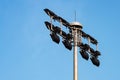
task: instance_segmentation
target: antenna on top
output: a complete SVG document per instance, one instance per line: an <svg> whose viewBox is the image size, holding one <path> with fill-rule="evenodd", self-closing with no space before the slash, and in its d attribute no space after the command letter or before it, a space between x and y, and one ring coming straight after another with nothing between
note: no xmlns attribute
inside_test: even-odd
<svg viewBox="0 0 120 80"><path fill-rule="evenodd" d="M75 22L76 20L76 9L74 15L75 13Z"/></svg>

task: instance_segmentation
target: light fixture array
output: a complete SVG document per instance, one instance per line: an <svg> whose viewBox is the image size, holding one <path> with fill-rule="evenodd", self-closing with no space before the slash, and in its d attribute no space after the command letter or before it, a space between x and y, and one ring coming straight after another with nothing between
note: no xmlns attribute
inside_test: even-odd
<svg viewBox="0 0 120 80"><path fill-rule="evenodd" d="M75 45L74 42L74 38L73 40L74 35L74 31L76 28L77 32L77 47L81 48L80 49L79 53L81 54L82 58L85 58L83 59L88 60L90 55L90 59L92 63L97 66L101 65L100 64L100 61L98 60L98 56L102 55L101 54L97 49L97 47L98 43L96 39L95 39L91 36L88 34L86 34L83 30L82 32L82 28L83 28L81 24L77 25L75 25L66 21L66 20L59 16L55 14L55 13L48 9L44 9L44 10L49 17L50 15L50 22L46 21L45 20L45 24L48 30L50 30L50 35L53 41L57 43L58 45L60 42L60 35L62 38L62 42L66 49L67 48L68 50L72 50L73 45ZM60 22L60 27L56 26L55 27L52 23L52 19L53 20ZM69 29L69 33L67 33L61 29L61 25L62 25L68 28ZM82 43L81 37L82 37L88 40L88 44L84 43L86 44ZM94 44L95 46L96 44L96 50L94 50L94 49L90 47L90 43Z"/></svg>

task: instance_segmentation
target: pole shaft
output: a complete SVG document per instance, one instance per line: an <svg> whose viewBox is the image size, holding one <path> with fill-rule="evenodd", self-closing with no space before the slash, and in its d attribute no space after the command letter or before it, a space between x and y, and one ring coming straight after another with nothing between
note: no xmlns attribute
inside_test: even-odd
<svg viewBox="0 0 120 80"><path fill-rule="evenodd" d="M73 80L78 80L78 66L77 53L77 29L75 29L74 32L74 48L73 61Z"/></svg>

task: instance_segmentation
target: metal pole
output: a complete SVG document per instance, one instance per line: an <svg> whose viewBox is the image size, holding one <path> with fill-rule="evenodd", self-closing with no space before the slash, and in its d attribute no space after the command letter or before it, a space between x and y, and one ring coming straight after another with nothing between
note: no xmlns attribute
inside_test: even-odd
<svg viewBox="0 0 120 80"><path fill-rule="evenodd" d="M74 40L73 38L74 42L74 48L73 61L73 80L78 80L78 66L77 53L77 29L75 29L74 32Z"/></svg>

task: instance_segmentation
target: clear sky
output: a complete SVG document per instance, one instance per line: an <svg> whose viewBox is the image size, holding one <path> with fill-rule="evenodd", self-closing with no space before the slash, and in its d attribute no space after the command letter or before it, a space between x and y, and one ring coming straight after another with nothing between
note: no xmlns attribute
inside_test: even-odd
<svg viewBox="0 0 120 80"><path fill-rule="evenodd" d="M46 26L45 28L44 21L49 20L49 18L45 13L43 10L44 8L48 8L53 11L58 15L62 16L65 19L70 22L74 21L74 12L76 9L77 13L77 21L81 22L82 25L83 23L83 29L85 32L90 34L98 40L99 44L99 51L100 49L102 55L98 58L101 62L100 68L93 65L92 64L90 60L89 61L83 60L79 54L78 57L78 61L79 67L78 65L79 73L79 80L120 80L120 58L119 60L120 54L120 35L119 37L120 31L120 0L0 0L0 80L73 80L73 50L71 51L68 50L64 47L62 43L58 45L52 41L49 35L49 30L47 30Z"/></svg>

